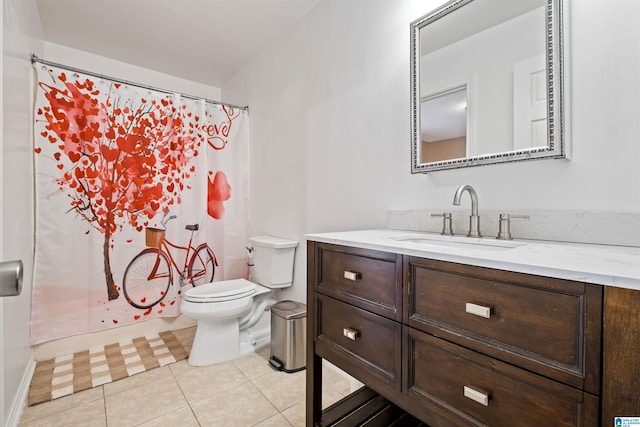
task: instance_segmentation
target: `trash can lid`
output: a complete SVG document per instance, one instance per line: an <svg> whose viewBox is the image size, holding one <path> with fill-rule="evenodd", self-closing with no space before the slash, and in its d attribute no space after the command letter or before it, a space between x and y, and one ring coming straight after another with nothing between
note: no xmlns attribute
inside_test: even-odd
<svg viewBox="0 0 640 427"><path fill-rule="evenodd" d="M280 317L287 319L294 319L301 318L306 316L306 306L305 304L290 300L284 300L277 303L271 306L271 309L274 314Z"/></svg>

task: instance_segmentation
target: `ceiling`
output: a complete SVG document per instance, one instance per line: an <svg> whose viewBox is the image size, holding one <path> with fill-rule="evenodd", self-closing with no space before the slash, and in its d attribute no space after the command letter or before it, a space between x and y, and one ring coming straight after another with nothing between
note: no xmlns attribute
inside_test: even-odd
<svg viewBox="0 0 640 427"><path fill-rule="evenodd" d="M267 44L282 32L291 27L322 0L36 0L45 40L51 42L212 86L219 87L245 65Z"/></svg>

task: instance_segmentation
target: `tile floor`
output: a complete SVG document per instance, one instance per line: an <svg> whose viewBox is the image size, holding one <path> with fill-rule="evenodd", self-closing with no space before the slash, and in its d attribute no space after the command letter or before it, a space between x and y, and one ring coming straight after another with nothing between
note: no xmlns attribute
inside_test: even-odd
<svg viewBox="0 0 640 427"><path fill-rule="evenodd" d="M204 367L192 367L184 360L49 402L25 408L20 426L44 426L51 427L64 426L117 427L121 426L170 427L214 427L275 426L280 427L305 426L305 371L289 374L278 372L268 366L269 346L257 352L233 361ZM324 380L323 405L327 406L350 393L353 382L333 369L323 369ZM184 330L184 335L175 334L188 350L193 331Z"/></svg>

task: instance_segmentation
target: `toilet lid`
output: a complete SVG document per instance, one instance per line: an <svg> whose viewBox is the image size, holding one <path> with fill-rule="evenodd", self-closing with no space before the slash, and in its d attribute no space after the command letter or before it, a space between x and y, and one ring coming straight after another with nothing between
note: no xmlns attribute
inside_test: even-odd
<svg viewBox="0 0 640 427"><path fill-rule="evenodd" d="M188 290L185 294L185 299L189 301L199 302L229 301L227 300L237 299L252 295L256 292L256 285L244 279L237 279L224 281L208 283Z"/></svg>

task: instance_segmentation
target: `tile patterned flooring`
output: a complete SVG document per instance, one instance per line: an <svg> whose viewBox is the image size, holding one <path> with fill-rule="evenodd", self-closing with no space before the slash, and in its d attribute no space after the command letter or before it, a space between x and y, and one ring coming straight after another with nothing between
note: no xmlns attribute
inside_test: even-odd
<svg viewBox="0 0 640 427"><path fill-rule="evenodd" d="M197 427L233 427L256 426L294 427L305 425L305 371L289 374L273 370L268 364L269 346L236 360L204 367L191 367L185 360L145 372L120 380L45 403L25 408L20 424L24 427L39 426L55 427L60 426L120 427L127 426L162 427L166 426ZM332 369L323 369L323 405L328 406L351 392L351 380ZM175 332L185 348L189 349L193 331L184 330L182 337Z"/></svg>

